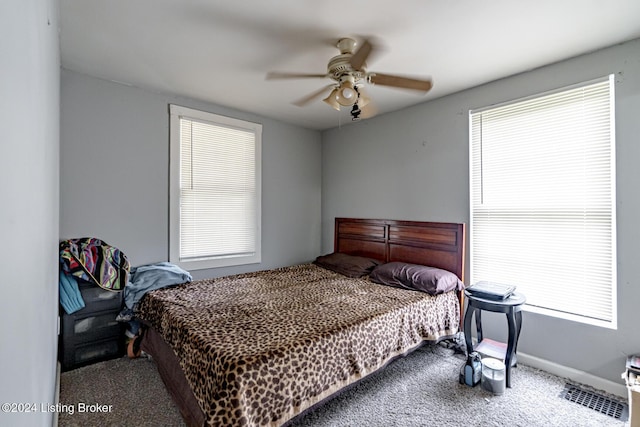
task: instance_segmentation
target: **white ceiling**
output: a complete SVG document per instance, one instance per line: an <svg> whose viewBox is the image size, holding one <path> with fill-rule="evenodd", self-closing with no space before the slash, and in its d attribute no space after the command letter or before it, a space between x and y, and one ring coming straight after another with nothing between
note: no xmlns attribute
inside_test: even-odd
<svg viewBox="0 0 640 427"><path fill-rule="evenodd" d="M368 61L368 71L433 78L434 88L426 95L380 86L368 86L368 93L381 114L625 41L640 37L640 0L421 0L317 0L61 0L61 65L67 69L151 90L190 97L315 129L324 129L351 122L347 109L338 113L319 99L304 107L293 106L292 102L330 83L330 79L265 80L268 71L325 73L328 60L339 53L334 45L340 37L374 36L385 47Z"/></svg>

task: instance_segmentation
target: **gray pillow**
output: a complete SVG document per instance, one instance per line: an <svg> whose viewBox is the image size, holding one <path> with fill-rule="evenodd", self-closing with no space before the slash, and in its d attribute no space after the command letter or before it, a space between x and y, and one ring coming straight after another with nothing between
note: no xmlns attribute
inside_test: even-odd
<svg viewBox="0 0 640 427"><path fill-rule="evenodd" d="M421 265L399 262L391 262L386 264L378 265L371 273L369 278L376 283L396 287L420 291L433 295L444 293L453 290L460 290L464 289L464 284L454 273L438 268Z"/></svg>
<svg viewBox="0 0 640 427"><path fill-rule="evenodd" d="M344 275L349 277L356 278L362 277L368 275L375 266L379 264L377 260L365 257L350 255L343 253L336 252L330 254L317 257L314 263L319 266Z"/></svg>

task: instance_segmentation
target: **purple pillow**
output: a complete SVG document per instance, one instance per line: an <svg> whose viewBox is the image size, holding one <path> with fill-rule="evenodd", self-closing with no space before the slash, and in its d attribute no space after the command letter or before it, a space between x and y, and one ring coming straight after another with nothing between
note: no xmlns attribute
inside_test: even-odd
<svg viewBox="0 0 640 427"><path fill-rule="evenodd" d="M370 277L372 281L380 284L425 292L431 295L435 295L447 292L453 290L460 290L464 289L464 284L454 273L438 268L421 265L398 262L392 262L379 265L371 272Z"/></svg>
<svg viewBox="0 0 640 427"><path fill-rule="evenodd" d="M374 267L376 267L379 263L377 260L364 257L350 255L343 253L336 252L326 255L317 257L314 264L349 277L356 278L362 277L368 275Z"/></svg>

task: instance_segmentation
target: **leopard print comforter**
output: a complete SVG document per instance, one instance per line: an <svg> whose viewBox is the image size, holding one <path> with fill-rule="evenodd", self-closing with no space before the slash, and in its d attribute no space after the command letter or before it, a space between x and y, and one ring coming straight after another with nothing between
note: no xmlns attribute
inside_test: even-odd
<svg viewBox="0 0 640 427"><path fill-rule="evenodd" d="M426 340L434 341L456 334L459 322L459 304L455 292L433 296L424 293L383 286L364 279L352 279L312 264L295 266L200 281L148 293L138 306L138 316L156 329L173 349L210 426L278 426L335 392L382 367L396 356L406 353Z"/></svg>

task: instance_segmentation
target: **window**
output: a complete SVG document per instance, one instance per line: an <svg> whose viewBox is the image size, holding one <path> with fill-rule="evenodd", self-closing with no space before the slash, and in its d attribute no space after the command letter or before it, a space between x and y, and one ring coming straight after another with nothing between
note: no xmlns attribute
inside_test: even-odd
<svg viewBox="0 0 640 427"><path fill-rule="evenodd" d="M471 283L483 280L513 284L526 296L528 310L612 328L616 328L616 261L614 97L613 75L602 79L529 98L470 112L471 246Z"/></svg>
<svg viewBox="0 0 640 427"><path fill-rule="evenodd" d="M198 269L257 263L261 261L261 180L261 125L170 104L170 261L186 269Z"/></svg>

